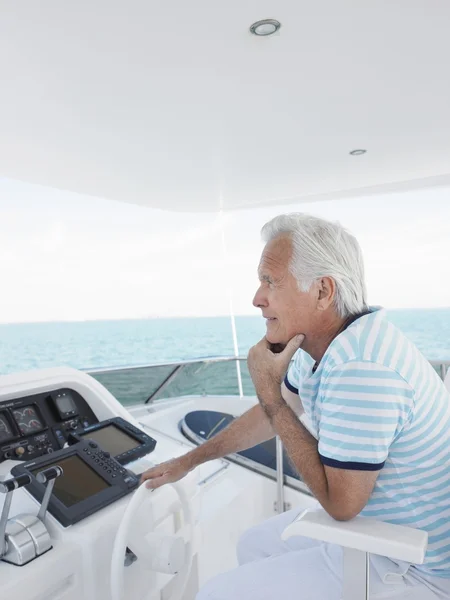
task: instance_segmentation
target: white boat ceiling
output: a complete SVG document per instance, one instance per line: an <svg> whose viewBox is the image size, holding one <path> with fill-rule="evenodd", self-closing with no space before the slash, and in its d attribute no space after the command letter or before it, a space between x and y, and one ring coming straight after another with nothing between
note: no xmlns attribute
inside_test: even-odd
<svg viewBox="0 0 450 600"><path fill-rule="evenodd" d="M442 0L198 0L0 0L0 174L5 177L95 196L179 211L207 211L336 198L450 184L450 1ZM282 25L278 34L260 38L248 32L252 23L263 18L276 18ZM350 155L356 149L368 150L361 156Z"/></svg>

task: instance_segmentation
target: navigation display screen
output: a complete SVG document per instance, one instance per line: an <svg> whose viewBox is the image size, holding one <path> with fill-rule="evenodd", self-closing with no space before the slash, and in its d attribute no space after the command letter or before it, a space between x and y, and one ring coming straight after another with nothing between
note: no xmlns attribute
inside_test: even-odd
<svg viewBox="0 0 450 600"><path fill-rule="evenodd" d="M45 426L40 419L35 408L32 406L29 406L18 409L15 409L12 411L16 422L22 435L25 435L37 432L45 428Z"/></svg>
<svg viewBox="0 0 450 600"><path fill-rule="evenodd" d="M83 437L91 439L98 443L103 450L109 452L112 456L116 456L140 446L140 442L117 427L112 424L94 431L86 432L81 436Z"/></svg>
<svg viewBox="0 0 450 600"><path fill-rule="evenodd" d="M74 455L64 459L56 460L51 464L46 464L45 469L55 466L59 466L63 469L63 473L60 477L56 478L53 493L58 500L63 503L66 507L70 507L110 487L108 483L101 477L78 456ZM32 470L34 476L44 468L42 467Z"/></svg>

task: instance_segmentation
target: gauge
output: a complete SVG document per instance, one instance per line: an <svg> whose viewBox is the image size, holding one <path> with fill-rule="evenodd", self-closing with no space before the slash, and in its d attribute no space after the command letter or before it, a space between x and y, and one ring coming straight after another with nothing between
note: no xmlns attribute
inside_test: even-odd
<svg viewBox="0 0 450 600"><path fill-rule="evenodd" d="M36 409L32 406L28 406L20 409L15 409L12 411L16 422L19 427L21 434L25 435L39 431L45 428L37 413Z"/></svg>
<svg viewBox="0 0 450 600"><path fill-rule="evenodd" d="M14 433L12 431L11 427L4 414L0 414L0 442L8 441L9 440L14 437Z"/></svg>

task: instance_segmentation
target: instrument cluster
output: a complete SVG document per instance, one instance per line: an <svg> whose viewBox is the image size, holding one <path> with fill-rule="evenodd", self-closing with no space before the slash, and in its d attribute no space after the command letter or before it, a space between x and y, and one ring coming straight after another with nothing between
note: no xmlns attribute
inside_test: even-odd
<svg viewBox="0 0 450 600"><path fill-rule="evenodd" d="M75 390L65 389L49 392L22 398L5 401L0 404L0 462L7 459L24 460L29 460L61 449L67 441L69 435L99 422L85 400Z"/></svg>

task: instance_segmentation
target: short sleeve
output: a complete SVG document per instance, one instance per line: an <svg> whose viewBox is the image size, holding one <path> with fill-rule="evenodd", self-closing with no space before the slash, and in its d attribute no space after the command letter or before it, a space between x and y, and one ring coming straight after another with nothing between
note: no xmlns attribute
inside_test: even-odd
<svg viewBox="0 0 450 600"><path fill-rule="evenodd" d="M407 382L396 372L389 368L375 363L351 361L333 368L321 384L319 393L318 448L322 464L336 468L373 471L382 469L388 456L390 447L409 419L413 410L414 392Z"/></svg>

